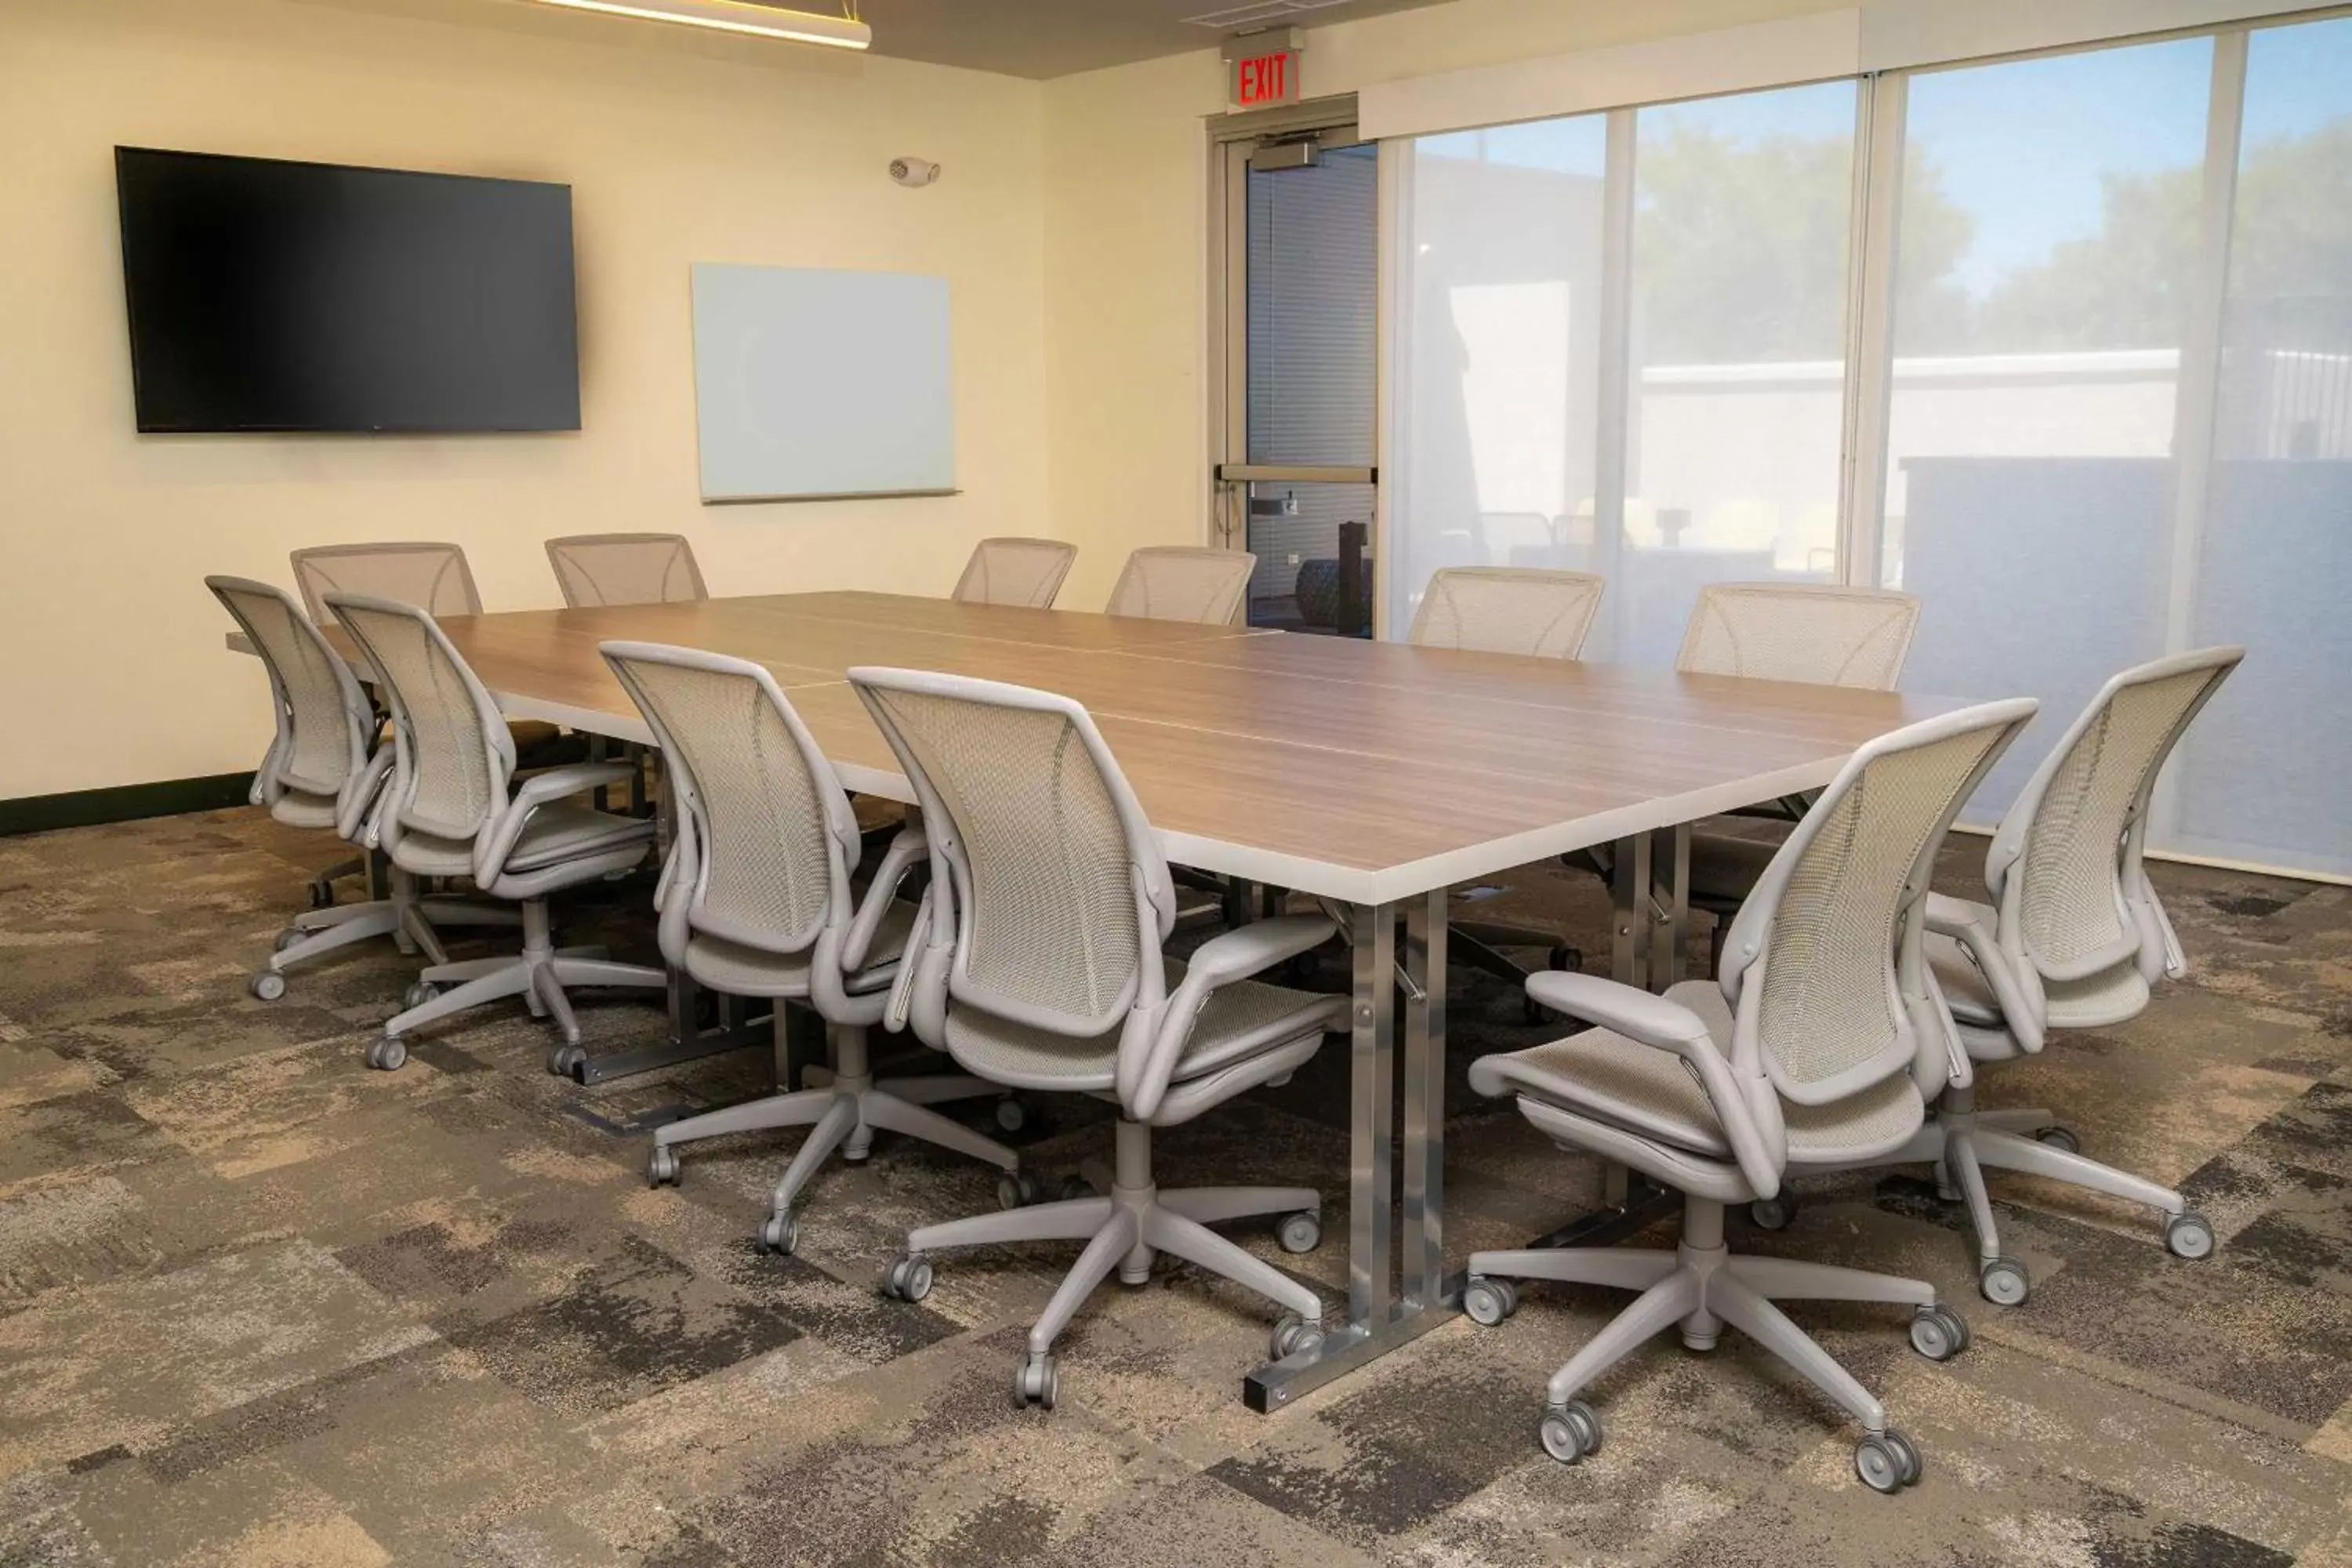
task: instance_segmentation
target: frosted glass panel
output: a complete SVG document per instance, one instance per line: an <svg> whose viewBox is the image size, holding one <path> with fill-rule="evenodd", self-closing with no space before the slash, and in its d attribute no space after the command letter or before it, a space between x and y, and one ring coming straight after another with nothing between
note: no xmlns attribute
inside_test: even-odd
<svg viewBox="0 0 2352 1568"><path fill-rule="evenodd" d="M700 490L705 502L952 492L956 482L949 284L945 278L898 273L698 263L690 271Z"/></svg>
<svg viewBox="0 0 2352 1568"><path fill-rule="evenodd" d="M2196 559L2191 640L2245 644L2249 658L2185 742L2156 836L2190 852L2352 873L2352 18L2255 31L2250 46L2209 507Z"/></svg>
<svg viewBox="0 0 2352 1568"><path fill-rule="evenodd" d="M1404 455L1392 509L1388 576L1392 629L1409 626L1428 577L1441 566L1468 564L1588 565L1591 559L1605 120L1591 117L1420 139L1410 149L1409 251L1397 372Z"/></svg>
<svg viewBox="0 0 2352 1568"><path fill-rule="evenodd" d="M1827 580L1836 572L1844 373L1845 310L1856 107L1854 84L1840 82L1643 109L1636 117L1632 399L1627 434L1625 523L1604 615L1588 646L1599 657L1657 666L1671 664L1699 587L1715 581Z"/></svg>
<svg viewBox="0 0 2352 1568"><path fill-rule="evenodd" d="M1903 684L1909 689L1961 696L2037 695L2046 715L1985 782L1966 819L1996 818L2061 727L2115 670L2163 653L2172 584L2177 477L2172 456L2179 362L2193 284L2213 44L2196 38L1925 74L1910 81L1899 226L1882 579L1922 596L1923 616Z"/></svg>

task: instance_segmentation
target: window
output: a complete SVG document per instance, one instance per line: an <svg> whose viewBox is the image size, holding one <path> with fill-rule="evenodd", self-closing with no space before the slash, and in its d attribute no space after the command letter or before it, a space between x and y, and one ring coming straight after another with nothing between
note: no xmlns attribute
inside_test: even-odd
<svg viewBox="0 0 2352 1568"><path fill-rule="evenodd" d="M2112 673L2168 652L2228 641L2248 646L2249 660L2198 723L2154 804L2151 848L2352 877L2352 18L2338 16L1673 103L1413 142L1405 168L1389 466L1398 481L1383 547L1393 626L1404 625L1429 572L1447 563L1554 563L1602 572L1610 587L1586 657L1657 666L1671 659L1698 587L1722 579L1877 580L1925 601L1905 687L1955 697L2039 696L2045 717L1990 777L1962 819L1994 821L2062 728Z"/></svg>
<svg viewBox="0 0 2352 1568"><path fill-rule="evenodd" d="M2159 802L2157 827L2165 841L2196 853L2352 874L2352 721L2346 715L2352 682L2352 18L2255 31L2249 39L2240 150L2236 165L2209 488L2198 534L2181 552L2193 569L2185 636L2193 646L2231 640L2249 647L2248 660L2183 744L2170 802Z"/></svg>
<svg viewBox="0 0 2352 1568"><path fill-rule="evenodd" d="M1474 564L1588 566L1596 464L1606 117L1590 117L1419 139L1410 152L1406 177L1411 194L1400 331L1400 413L1408 453L1391 507L1403 526L1392 529L1391 626L1409 626L1424 584L1440 567Z"/></svg>
<svg viewBox="0 0 2352 1568"><path fill-rule="evenodd" d="M1592 645L1596 656L1654 666L1671 665L1700 586L1718 581L1829 580L1836 571L1856 90L1849 81L1645 108L1635 116L1634 221L1632 257L1632 390L1626 440L1623 547L1610 571L1613 616Z"/></svg>
<svg viewBox="0 0 2352 1568"><path fill-rule="evenodd" d="M1999 764L1966 816L1975 822L1996 819L2035 766L2049 738L2116 671L2164 652L2175 512L2176 398L2194 283L2213 42L2197 38L1919 74L1909 81L1896 247L1881 580L1919 595L1924 611L1903 684L1915 690L1963 696L2031 694L2043 700L2045 721Z"/></svg>

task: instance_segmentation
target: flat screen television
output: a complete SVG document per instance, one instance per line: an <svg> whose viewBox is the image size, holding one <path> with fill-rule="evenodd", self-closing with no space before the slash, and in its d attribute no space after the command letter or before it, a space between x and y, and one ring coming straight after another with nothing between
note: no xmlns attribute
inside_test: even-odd
<svg viewBox="0 0 2352 1568"><path fill-rule="evenodd" d="M138 428L143 432L425 432L572 430L580 421L570 189L566 185L118 147L116 164Z"/></svg>

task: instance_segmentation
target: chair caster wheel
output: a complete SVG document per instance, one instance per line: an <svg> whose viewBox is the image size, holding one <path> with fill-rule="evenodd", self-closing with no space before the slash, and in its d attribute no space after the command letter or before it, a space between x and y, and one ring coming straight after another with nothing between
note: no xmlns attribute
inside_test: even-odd
<svg viewBox="0 0 2352 1568"><path fill-rule="evenodd" d="M648 1161L648 1184L655 1186L677 1184L680 1176L681 1163L677 1154L674 1149L657 1145L653 1151Z"/></svg>
<svg viewBox="0 0 2352 1568"><path fill-rule="evenodd" d="M1057 1196L1060 1201L1075 1201L1087 1198L1097 1195L1093 1187L1082 1175L1073 1173L1063 1179L1057 1190Z"/></svg>
<svg viewBox="0 0 2352 1568"><path fill-rule="evenodd" d="M1032 1353L1024 1355L1015 1367L1013 1382L1013 1401L1016 1406L1024 1407L1034 1405L1048 1412L1055 1408L1057 1393L1057 1368L1055 1358L1049 1353Z"/></svg>
<svg viewBox="0 0 2352 1568"><path fill-rule="evenodd" d="M933 1281L933 1268L928 1258L920 1256L901 1256L888 1266L883 1284L883 1292L887 1297L909 1302L919 1302L929 1293Z"/></svg>
<svg viewBox="0 0 2352 1568"><path fill-rule="evenodd" d="M1271 1358L1279 1361L1303 1352L1311 1352L1319 1348L1326 1337L1319 1322L1309 1322L1295 1313L1285 1313L1275 1324L1269 1342Z"/></svg>
<svg viewBox="0 0 2352 1568"><path fill-rule="evenodd" d="M2210 1223L2200 1213L2189 1211L2168 1219L2164 1229L2167 1247L2175 1256L2188 1259L2200 1259L2210 1256L2215 1247L2215 1237Z"/></svg>
<svg viewBox="0 0 2352 1568"><path fill-rule="evenodd" d="M1286 1216L1278 1223L1276 1233L1278 1243L1285 1251L1295 1255L1311 1252L1319 1245L1321 1235L1319 1215L1312 1211L1301 1211Z"/></svg>
<svg viewBox="0 0 2352 1568"><path fill-rule="evenodd" d="M1465 1312L1474 1322L1485 1327L1496 1327L1515 1313L1519 1303L1515 1284L1511 1280L1474 1275L1465 1281L1462 1302Z"/></svg>
<svg viewBox="0 0 2352 1568"><path fill-rule="evenodd" d="M332 907L335 902L335 895L331 881L322 878L310 881L308 890L310 908L314 910L323 910Z"/></svg>
<svg viewBox="0 0 2352 1568"><path fill-rule="evenodd" d="M1794 1220L1797 1211L1796 1201L1790 1196L1784 1194L1769 1198L1759 1198L1752 1201L1749 1206L1749 1218L1759 1228L1769 1232L1777 1232L1787 1228Z"/></svg>
<svg viewBox="0 0 2352 1568"><path fill-rule="evenodd" d="M2069 1153L2077 1153L2081 1151L2079 1138L2074 1130L2062 1124L2038 1130L2034 1134L2036 1141Z"/></svg>
<svg viewBox="0 0 2352 1568"><path fill-rule="evenodd" d="M396 1037L384 1037L370 1044L364 1059L370 1068L386 1071L398 1070L404 1063L407 1053L404 1042Z"/></svg>
<svg viewBox="0 0 2352 1568"><path fill-rule="evenodd" d="M551 1048L546 1058L547 1071L555 1076L577 1078L587 1058L584 1049L576 1044L567 1044Z"/></svg>
<svg viewBox="0 0 2352 1568"><path fill-rule="evenodd" d="M789 1256L793 1252L797 1239L797 1225L793 1216L787 1212L772 1215L761 1224L757 1237L758 1245L762 1251L782 1256ZM928 1268L924 1288L928 1289Z"/></svg>
<svg viewBox="0 0 2352 1568"><path fill-rule="evenodd" d="M2031 1288L2030 1276L2024 1267L2014 1259L1998 1258L1981 1266L1979 1289L1986 1300L2002 1307L2019 1306L2028 1299Z"/></svg>
<svg viewBox="0 0 2352 1568"><path fill-rule="evenodd" d="M1039 1189L1034 1178L1025 1172L1008 1172L999 1175L996 1185L996 1197L1000 1210L1012 1211L1034 1204L1039 1196Z"/></svg>
<svg viewBox="0 0 2352 1568"><path fill-rule="evenodd" d="M266 1002L276 1002L286 994L287 982L283 974L272 970L264 970L256 973L249 980L248 990L256 999Z"/></svg>
<svg viewBox="0 0 2352 1568"><path fill-rule="evenodd" d="M1938 1304L1919 1308L1915 1313L1910 1328L1910 1342L1916 1352L1930 1361L1940 1363L1948 1361L1969 1346L1971 1336L1965 1320L1949 1307Z"/></svg>
<svg viewBox="0 0 2352 1568"><path fill-rule="evenodd" d="M287 952L303 941L308 933L297 927L290 927L279 932L274 940L274 951L278 952Z"/></svg>
<svg viewBox="0 0 2352 1568"><path fill-rule="evenodd" d="M1029 1124L1031 1119L1028 1108L1019 1098L1009 1096L996 1100L992 1110L992 1118L999 1131L1006 1135L1014 1135L1023 1131Z"/></svg>
<svg viewBox="0 0 2352 1568"><path fill-rule="evenodd" d="M1583 961L1582 952L1570 945L1559 944L1552 947L1547 954L1547 968L1556 972L1577 973L1581 971Z"/></svg>
<svg viewBox="0 0 2352 1568"><path fill-rule="evenodd" d="M430 1002L441 994L441 987L435 983L420 980L409 984L403 993L402 1006L404 1011L413 1010Z"/></svg>
<svg viewBox="0 0 2352 1568"><path fill-rule="evenodd" d="M1561 1464L1573 1465L1598 1450L1601 1443L1601 1428L1596 1413L1587 1402L1578 1399L1549 1409L1539 1424L1538 1438L1547 1455Z"/></svg>
<svg viewBox="0 0 2352 1568"><path fill-rule="evenodd" d="M1918 1453L1906 1436L1891 1426L1881 1433L1868 1434L1855 1446L1854 1467L1859 1479L1874 1491L1888 1495L1916 1481L1924 1470Z"/></svg>

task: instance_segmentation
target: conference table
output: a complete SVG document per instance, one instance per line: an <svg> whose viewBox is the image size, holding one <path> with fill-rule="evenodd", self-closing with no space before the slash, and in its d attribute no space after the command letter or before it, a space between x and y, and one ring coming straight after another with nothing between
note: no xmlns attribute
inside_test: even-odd
<svg viewBox="0 0 2352 1568"><path fill-rule="evenodd" d="M1091 710L1173 864L1344 906L1352 963L1348 1320L1316 1351L1258 1369L1244 1384L1253 1407L1273 1409L1413 1339L1454 1315L1460 1284L1444 1268L1444 1077L1449 889L1595 845L1612 845L1612 972L1661 990L1682 972L1690 823L1826 785L1854 748L1892 730L1961 705L1938 699L1318 637L857 592L824 592L656 605L444 616L439 623L508 716L646 744L653 736L596 651L607 638L665 642L756 660L772 671L849 789L905 803L913 793L845 675L856 666L898 666L1001 680L1062 692Z"/></svg>

